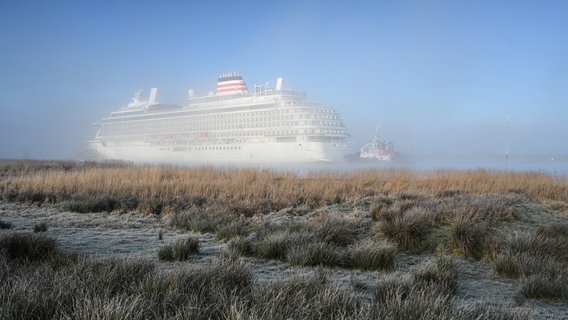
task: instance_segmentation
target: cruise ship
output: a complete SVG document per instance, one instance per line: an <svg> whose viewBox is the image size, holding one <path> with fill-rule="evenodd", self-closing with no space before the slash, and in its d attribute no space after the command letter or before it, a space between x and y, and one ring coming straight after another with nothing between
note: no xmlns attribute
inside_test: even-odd
<svg viewBox="0 0 568 320"><path fill-rule="evenodd" d="M283 89L283 78L277 78L275 86L258 84L251 93L242 76L236 73L222 74L217 81L216 91L200 97L196 96L193 90L188 91L187 105L160 104L157 99L157 88L152 88L147 100L141 100L139 90L127 106L113 112L96 125L98 129L96 136L89 144L101 159L113 159L131 161L137 163L166 163L188 165L243 164L280 164L341 161L349 150L349 135L339 114L335 109L309 101L304 93Z"/></svg>

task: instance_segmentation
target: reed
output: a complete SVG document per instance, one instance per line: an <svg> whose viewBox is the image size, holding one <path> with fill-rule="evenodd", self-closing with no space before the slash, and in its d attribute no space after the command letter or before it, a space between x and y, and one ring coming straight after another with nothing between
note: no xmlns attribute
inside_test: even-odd
<svg viewBox="0 0 568 320"><path fill-rule="evenodd" d="M342 202L354 202L366 196L397 194L408 200L402 207L412 206L411 201L419 201L420 197L463 193L475 195L501 193L512 193L557 204L568 202L568 185L566 177L552 175L540 172L507 172L484 170L458 171L442 170L423 172L401 169L366 170L349 173L318 172L301 176L288 172L284 173L267 170L246 169L188 168L161 166L109 166L80 163L66 163L62 165L46 165L41 163L32 163L35 169L30 168L30 163L4 165L4 170L0 180L0 193L5 201L17 201L42 203L46 201L60 202L75 197L86 200L94 195L111 198L118 202L121 208L130 209L133 198L139 209L143 204L160 204L175 209L186 209L195 205L200 206L221 201L245 215L270 212L284 208L304 206L311 208Z"/></svg>

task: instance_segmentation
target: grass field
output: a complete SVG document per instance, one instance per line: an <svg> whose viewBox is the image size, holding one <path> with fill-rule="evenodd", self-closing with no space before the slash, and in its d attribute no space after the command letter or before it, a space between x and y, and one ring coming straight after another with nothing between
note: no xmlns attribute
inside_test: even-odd
<svg viewBox="0 0 568 320"><path fill-rule="evenodd" d="M466 264L487 264L494 274L515 285L514 298L519 307L531 300L568 303L568 178L539 172L469 171L415 171L404 169L367 170L349 173L316 172L300 176L291 172L245 169L183 168L160 166L134 166L122 163L83 163L48 161L7 161L0 162L0 196L5 203L18 202L36 206L57 207L62 211L124 213L163 217L164 227L215 235L227 248L221 255L211 258L207 265L195 264L189 257L199 255L200 245L198 238L187 237L160 249L155 260L96 259L62 251L50 234L48 224L36 225L36 233L11 231L9 223L0 221L3 231L0 239L1 319L73 319L77 318L122 319L413 319L531 319L530 310L513 309L508 306L456 303L458 282ZM275 261L299 268L315 268L313 273L284 280L258 283L247 261ZM338 283L325 271L338 269L381 275L381 281ZM403 269L399 263L402 257L433 257L418 266ZM163 274L160 264L180 263L187 267Z"/></svg>

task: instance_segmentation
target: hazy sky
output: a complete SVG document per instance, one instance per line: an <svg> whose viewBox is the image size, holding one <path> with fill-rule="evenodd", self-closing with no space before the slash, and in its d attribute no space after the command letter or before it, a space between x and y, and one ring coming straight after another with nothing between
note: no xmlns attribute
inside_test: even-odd
<svg viewBox="0 0 568 320"><path fill-rule="evenodd" d="M255 84L274 83L277 76L284 76L285 88L303 91L313 100L337 108L352 136L354 151L365 144L377 125L382 124L382 134L402 152L411 153L429 152L502 154L509 144L510 153L568 153L568 0L525 1L141 1L47 1L1 0L0 8L0 158L71 158L96 134L91 124L127 103L137 89L159 88L158 99L163 102L184 103L189 87L201 95L214 90L219 73L240 72L250 88Z"/></svg>

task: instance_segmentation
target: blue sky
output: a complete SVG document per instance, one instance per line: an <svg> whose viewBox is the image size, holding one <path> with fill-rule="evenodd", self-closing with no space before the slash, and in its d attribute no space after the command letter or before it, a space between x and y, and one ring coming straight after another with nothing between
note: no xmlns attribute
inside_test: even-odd
<svg viewBox="0 0 568 320"><path fill-rule="evenodd" d="M57 159L73 157L95 133L92 123L127 103L137 89L159 88L158 99L163 102L184 103L188 89L193 88L199 95L214 90L217 75L228 72L240 72L250 87L284 77L286 88L307 92L310 99L337 108L352 135L354 151L365 144L377 125L382 124L382 134L404 153L502 154L508 146L512 154L540 153L551 154L568 154L568 2L559 0L530 1L198 1L30 1L2 0L0 4L0 158L23 157Z"/></svg>

